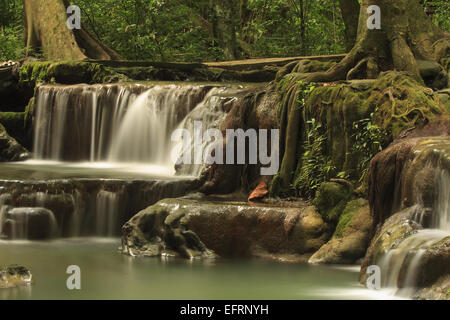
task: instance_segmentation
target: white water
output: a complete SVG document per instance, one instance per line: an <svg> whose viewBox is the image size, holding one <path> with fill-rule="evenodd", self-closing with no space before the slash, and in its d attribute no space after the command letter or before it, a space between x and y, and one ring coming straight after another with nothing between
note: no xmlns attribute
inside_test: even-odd
<svg viewBox="0 0 450 320"><path fill-rule="evenodd" d="M389 292L398 296L406 297L410 297L417 291L416 282L423 257L429 248L446 237L450 236L450 176L447 171L438 169L435 180L438 187L439 193L435 202L431 227L430 229L423 229L412 235L406 238L394 248L385 253L377 262L382 271L382 286ZM423 224L426 210L419 205L410 208L415 211L413 217L416 223ZM403 276L405 280L401 288L399 288L398 283L402 272L406 272Z"/></svg>
<svg viewBox="0 0 450 320"><path fill-rule="evenodd" d="M41 86L38 90L36 108L34 151L34 160L66 162L82 162L90 166L107 165L115 167L152 166L166 169L160 171L174 173L174 162L171 156L172 150L176 144L171 141L172 132L178 128L190 129L194 120L202 120L205 130L219 127L225 116L224 105L233 101L236 90L225 87L186 84L180 85L111 85ZM202 167L194 166L183 173L194 176L199 175Z"/></svg>
<svg viewBox="0 0 450 320"><path fill-rule="evenodd" d="M188 165L178 168L177 178L172 155L174 147L180 144L171 141L172 132L177 129L193 130L193 121L203 121L203 130L219 128L226 115L225 109L230 109L229 104L234 102L236 96L244 87L235 85L167 84L120 84L63 86L57 85L43 85L37 89L34 125L34 158L20 165L26 168L39 170L40 175L68 178L70 173L77 177L81 174L98 179L107 178L122 178L134 177L165 180L197 177L201 172L204 165ZM72 214L66 219L64 233L76 236L83 234L92 234L109 237L117 235L125 210L124 205L127 200L120 190L100 190L87 200L77 193L52 195L38 191L26 205L37 208L44 207L50 203L59 203L55 197L60 197L73 207ZM0 236L8 208L1 201L0 206ZM21 229L15 230L17 237L26 238L26 222L19 224ZM71 230L66 230L68 218ZM174 153L180 157L182 149Z"/></svg>

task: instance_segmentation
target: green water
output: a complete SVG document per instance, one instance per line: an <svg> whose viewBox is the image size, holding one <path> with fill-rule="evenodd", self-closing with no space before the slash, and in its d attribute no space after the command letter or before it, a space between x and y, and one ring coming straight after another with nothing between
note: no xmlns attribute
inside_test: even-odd
<svg viewBox="0 0 450 320"><path fill-rule="evenodd" d="M34 276L35 282L32 286L9 289L0 289L0 299L161 299L217 299L221 300L236 299L278 299L289 300L312 299L370 299L387 298L378 292L367 290L358 284L358 267L345 268L276 263L258 259L244 260L229 260L193 261L152 258L135 258L122 255L116 251L120 244L118 239L101 239L83 238L41 242L19 241L12 242L0 241L0 265L20 264L30 268ZM67 290L66 281L70 275L66 274L66 268L71 265L78 265L81 269L81 290Z"/></svg>

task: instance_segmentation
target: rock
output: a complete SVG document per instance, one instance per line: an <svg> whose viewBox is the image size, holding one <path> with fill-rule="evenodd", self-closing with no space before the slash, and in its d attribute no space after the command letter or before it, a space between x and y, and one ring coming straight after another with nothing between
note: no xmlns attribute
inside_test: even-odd
<svg viewBox="0 0 450 320"><path fill-rule="evenodd" d="M199 187L200 183L195 179L177 179L161 180L157 178L141 179L126 175L113 177L116 179L107 179L103 176L92 176L83 178L65 173L36 170L22 165L6 164L0 167L0 203L17 208L29 208L40 207L45 208L53 212L57 221L59 230L59 237L90 236L94 235L105 236L106 229L113 229L111 235L119 236L121 232L121 226L137 212L165 198L182 196ZM114 219L107 224L106 219ZM22 181L16 181L19 176ZM101 211L106 208L107 212ZM114 209L112 213L110 208Z"/></svg>
<svg viewBox="0 0 450 320"><path fill-rule="evenodd" d="M341 216L335 232L331 240L324 245L310 258L308 262L314 264L354 264L364 256L369 243L369 238L372 220L367 200L361 199L357 199L348 203Z"/></svg>
<svg viewBox="0 0 450 320"><path fill-rule="evenodd" d="M448 275L441 278L435 283L432 286L428 288L423 289L421 293L419 294L417 298L421 300L450 300L450 275Z"/></svg>
<svg viewBox="0 0 450 320"><path fill-rule="evenodd" d="M0 162L11 161L20 161L25 159L29 157L28 151L24 148L13 138L9 136L2 124L0 124Z"/></svg>
<svg viewBox="0 0 450 320"><path fill-rule="evenodd" d="M379 265L382 267L386 267L385 257L392 257L388 262L388 270L382 268L382 273L388 274L390 281L384 285L394 285L400 288L409 287L423 288L431 286L442 276L450 274L450 237L448 236L441 239L435 237L434 240L425 234L423 240L419 238L426 230L418 223L415 220L423 214L424 210L421 206L415 205L391 216L379 229L372 240L361 267L360 279L361 283L365 283L367 276L366 271L368 266L373 265ZM420 249L420 260L413 264L414 259L418 253ZM414 272L414 279L408 279L408 273ZM392 255L388 256L391 251Z"/></svg>
<svg viewBox="0 0 450 320"><path fill-rule="evenodd" d="M319 187L314 200L313 199L313 204L317 207L319 212L326 221L330 221L336 223L339 219L339 218L347 203L351 198L352 192L352 188L349 184L345 184L336 182L323 182Z"/></svg>
<svg viewBox="0 0 450 320"><path fill-rule="evenodd" d="M180 199L166 199L140 212L123 226L122 252L132 255L151 256L163 255L165 251L174 252L183 257L207 257L212 256L212 251L221 256L229 257L238 256L276 256L280 260L280 254L287 255L292 259L292 255L300 255L314 252L326 242L329 236L329 230L328 226L314 207L301 208L253 207L245 203L233 203L204 200Z"/></svg>
<svg viewBox="0 0 450 320"><path fill-rule="evenodd" d="M55 235L57 228L57 224L53 212L44 208L13 208L8 210L6 214L2 229L7 238L12 239L30 239L37 240L50 238Z"/></svg>
<svg viewBox="0 0 450 320"><path fill-rule="evenodd" d="M416 138L414 134L407 138L398 140L389 147L378 154L371 161L369 180L369 200L374 216L373 231L381 223L394 213L420 202L426 207L432 207L437 191L434 178L440 169L450 170L450 140L446 134L446 131L442 131L443 136ZM426 136L428 130L434 134L433 128L428 129L424 128L420 131ZM437 127L445 130L445 125L441 124Z"/></svg>
<svg viewBox="0 0 450 320"><path fill-rule="evenodd" d="M26 268L22 266L15 265L4 268L0 268L0 288L10 288L32 284L34 281L33 277L30 271Z"/></svg>

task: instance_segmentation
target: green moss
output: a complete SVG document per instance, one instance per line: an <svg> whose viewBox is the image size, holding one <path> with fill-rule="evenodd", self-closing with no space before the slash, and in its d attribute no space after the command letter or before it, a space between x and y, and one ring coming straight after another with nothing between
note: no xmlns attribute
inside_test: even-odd
<svg viewBox="0 0 450 320"><path fill-rule="evenodd" d="M359 165L364 159L364 155L353 147L359 130L366 130L354 126L358 121L369 118L373 114L371 121L373 125L379 127L384 134L380 144L383 149L392 142L402 130L414 127L441 117L449 117L448 111L438 95L418 82L408 73L391 71L381 74L377 80L356 80L338 83L328 84L316 87L308 96L300 112L293 113L292 110L299 107L296 97L299 95L298 82L306 77L304 73L289 73L274 84L281 97L281 103L278 108L278 114L281 134L280 139L285 142L283 146L284 155L281 166L280 175L274 178L271 189L281 191L286 190L292 185L302 185L306 178L300 170L306 149L304 143L309 133L308 124L313 118L321 127L325 138L323 156L332 159L323 165L317 164L324 170L328 168L334 168L334 173L343 172L351 181L366 183L361 177L364 169ZM288 144L288 138L296 140L298 144ZM288 133L289 126L300 128Z"/></svg>
<svg viewBox="0 0 450 320"><path fill-rule="evenodd" d="M322 217L327 221L337 222L347 203L351 198L352 192L352 188L349 186L334 182L326 182L321 184L317 192L313 203L317 208Z"/></svg>
<svg viewBox="0 0 450 320"><path fill-rule="evenodd" d="M24 87L32 88L38 83L58 83L65 84L86 83L90 84L97 83L109 83L129 80L126 76L118 73L107 67L96 63L84 62L76 62L69 61L65 62L34 62L26 63L20 68L19 75L19 84Z"/></svg>
<svg viewBox="0 0 450 320"><path fill-rule="evenodd" d="M336 237L341 237L343 236L345 231L352 221L360 209L367 205L367 201L363 199L358 199L356 200L350 201L345 207L339 219L335 232L333 236Z"/></svg>

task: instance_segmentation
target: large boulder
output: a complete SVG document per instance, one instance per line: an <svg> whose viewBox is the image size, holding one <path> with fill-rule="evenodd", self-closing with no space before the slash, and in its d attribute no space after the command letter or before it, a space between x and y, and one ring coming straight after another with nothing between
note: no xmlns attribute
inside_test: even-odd
<svg viewBox="0 0 450 320"><path fill-rule="evenodd" d="M211 256L211 250L219 255L228 257L237 256L262 256L279 258L283 255L299 257L304 254L311 254L321 247L329 238L329 230L328 226L314 207L294 208L269 207L259 206L254 207L244 203L235 203L203 200L183 199L166 199L140 212L123 226L123 252L132 255L155 256L163 254L168 250L184 257L203 256Z"/></svg>
<svg viewBox="0 0 450 320"><path fill-rule="evenodd" d="M418 203L425 207L433 207L438 190L435 180L436 175L442 170L450 171L450 140L447 135L434 137L417 137L413 136L406 139L401 139L397 141L388 148L378 154L372 159L369 178L369 199L374 219L373 231L391 215L401 210L412 206ZM450 131L450 125L441 125L437 128L443 127Z"/></svg>
<svg viewBox="0 0 450 320"><path fill-rule="evenodd" d="M309 263L316 264L354 264L364 256L369 243L369 238L372 221L369 206L367 200L361 199L357 199L348 203L342 214L332 239L324 245L309 259Z"/></svg>

